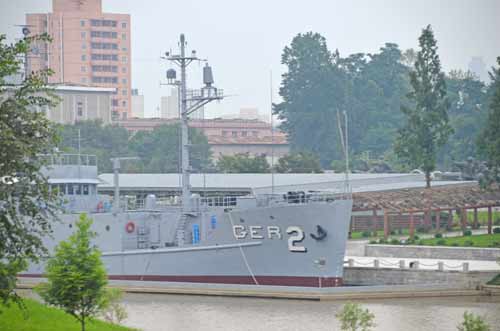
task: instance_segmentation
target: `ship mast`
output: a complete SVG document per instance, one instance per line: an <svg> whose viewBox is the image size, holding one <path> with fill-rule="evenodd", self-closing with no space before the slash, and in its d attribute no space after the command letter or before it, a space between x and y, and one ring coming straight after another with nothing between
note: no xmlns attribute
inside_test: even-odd
<svg viewBox="0 0 500 331"><path fill-rule="evenodd" d="M173 85L180 89L180 108L181 142L181 160L182 182L182 206L183 212L188 212L192 211L190 200L191 196L190 174L191 170L189 153L190 146L188 130L188 123L189 115L202 107L212 101L223 99L223 91L212 86L214 82L211 68L207 63L203 69L203 82L205 86L198 90L187 90L187 76L186 72L187 68L193 61L206 62L206 60L198 58L194 49L188 57L186 54L186 48L187 44L184 34L181 34L179 44L180 50L180 54L171 54L167 51L164 58L176 64L180 68L181 74L180 80L176 80L176 71L172 69L167 70L167 85Z"/></svg>

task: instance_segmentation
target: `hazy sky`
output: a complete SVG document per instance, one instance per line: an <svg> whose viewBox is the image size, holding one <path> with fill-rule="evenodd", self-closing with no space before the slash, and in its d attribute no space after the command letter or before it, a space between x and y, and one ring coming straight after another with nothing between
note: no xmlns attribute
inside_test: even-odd
<svg viewBox="0 0 500 331"><path fill-rule="evenodd" d="M280 63L281 51L297 33L311 31L318 32L326 37L330 50L339 49L342 56L358 52L375 52L386 42L395 42L403 49L417 46L417 39L423 27L432 23L438 43L440 57L446 71L457 68L466 69L472 56L481 56L489 68L500 54L500 0L415 0L411 1L395 0L378 1L296 0L215 0L211 1L189 0L178 1L156 0L103 0L103 9L107 12L130 13L132 22L132 78L133 88L138 88L145 96L146 116L154 116L161 96L169 94L169 87L159 87L159 81L164 79L168 64L158 59L168 49L176 50L178 37L181 32L186 34L189 47L196 49L199 56L208 59L213 68L216 85L232 96L218 104L210 105L206 115L212 117L218 114L235 113L242 107L257 107L263 113L269 114L270 105L270 72L272 71L274 86L274 101L278 101L278 90L284 68ZM25 13L51 11L51 0L0 0L0 33L6 33L11 40L21 35L16 25L25 23ZM189 86L200 87L201 65L192 64Z"/></svg>

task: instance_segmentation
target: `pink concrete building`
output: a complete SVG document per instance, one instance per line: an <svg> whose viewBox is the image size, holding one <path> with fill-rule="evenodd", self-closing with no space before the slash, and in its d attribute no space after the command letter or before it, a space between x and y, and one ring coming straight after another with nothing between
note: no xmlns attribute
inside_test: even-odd
<svg viewBox="0 0 500 331"><path fill-rule="evenodd" d="M40 14L27 14L26 23L32 35L47 33L52 37L52 43L39 43L34 46L27 65L33 71L51 67L55 74L49 78L49 83L74 84L95 87L105 87L116 88L116 92L111 99L113 115L123 119L131 116L131 52L130 15L122 14L102 13L102 0L52 0L52 13Z"/></svg>

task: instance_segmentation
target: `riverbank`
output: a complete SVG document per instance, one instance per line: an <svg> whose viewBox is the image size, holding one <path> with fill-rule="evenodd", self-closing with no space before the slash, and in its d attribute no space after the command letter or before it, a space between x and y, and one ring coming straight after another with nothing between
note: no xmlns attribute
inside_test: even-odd
<svg viewBox="0 0 500 331"><path fill-rule="evenodd" d="M11 304L8 308L2 306L0 316L0 330L7 331L80 331L80 324L75 318L56 308L50 307L28 298L23 299L27 311L22 311L17 304ZM87 331L134 331L134 329L113 324L98 320L93 320L88 322L87 326Z"/></svg>

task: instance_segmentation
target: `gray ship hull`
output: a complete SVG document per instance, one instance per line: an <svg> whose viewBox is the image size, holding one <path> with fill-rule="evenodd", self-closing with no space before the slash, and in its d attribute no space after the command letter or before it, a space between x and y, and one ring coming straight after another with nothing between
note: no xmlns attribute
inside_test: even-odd
<svg viewBox="0 0 500 331"><path fill-rule="evenodd" d="M300 204L289 204L238 210L231 210L220 208L202 211L186 217L179 233L179 211L169 213L152 211L132 212L113 214L91 214L94 229L99 235L95 242L103 252L102 256L110 279L121 280L183 282L329 287L342 285L343 263L353 200L335 200L337 201ZM63 222L55 226L53 239L47 239L46 244L51 251L59 240L67 238L73 230L77 215L63 215ZM45 268L43 264L32 265L23 276L41 277Z"/></svg>

